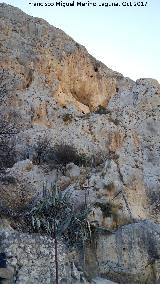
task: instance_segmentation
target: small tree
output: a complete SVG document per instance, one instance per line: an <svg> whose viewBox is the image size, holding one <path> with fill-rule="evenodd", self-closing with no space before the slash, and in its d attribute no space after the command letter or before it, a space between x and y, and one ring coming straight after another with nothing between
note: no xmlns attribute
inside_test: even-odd
<svg viewBox="0 0 160 284"><path fill-rule="evenodd" d="M84 245L84 241L89 238L90 230L87 220L87 216L89 212L89 208L85 208L80 212L75 212L73 206L70 201L71 193L67 192L64 194L57 190L56 184L49 189L51 190L47 190L45 186L43 189L43 197L34 208L30 211L29 218L32 225L33 232L38 232L42 234L46 234L50 236L55 240L54 244L55 252L56 279L56 284L60 283L59 282L58 269L58 248L57 237L63 237L67 244L67 245L71 246Z"/></svg>

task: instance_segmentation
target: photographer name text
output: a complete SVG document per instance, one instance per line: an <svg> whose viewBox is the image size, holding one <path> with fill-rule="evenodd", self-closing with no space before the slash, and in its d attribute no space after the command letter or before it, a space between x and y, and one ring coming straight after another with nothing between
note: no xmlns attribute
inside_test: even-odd
<svg viewBox="0 0 160 284"><path fill-rule="evenodd" d="M86 1L87 2L75 1L74 0L70 2L57 1L52 3L37 3L39 2L31 3L28 4L39 7L49 7L53 6L58 7L65 7L69 6L74 7L72 6L81 7L98 7L96 6L103 7L143 7L147 6L147 2L140 1L136 2L125 2L125 1L121 3L115 2L114 3L104 2L101 3Z"/></svg>

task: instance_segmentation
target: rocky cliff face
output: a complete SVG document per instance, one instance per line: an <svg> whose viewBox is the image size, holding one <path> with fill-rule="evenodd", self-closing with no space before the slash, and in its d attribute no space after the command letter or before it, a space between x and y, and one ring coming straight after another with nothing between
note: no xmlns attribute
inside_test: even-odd
<svg viewBox="0 0 160 284"><path fill-rule="evenodd" d="M91 208L87 218L89 224L98 230L94 244L86 246L85 265L86 275L81 276L76 265L81 262L70 258L70 249L63 249L64 244L59 246L63 251L61 260L64 269L60 271L62 283L92 283L107 283L104 277L120 283L156 283L160 277L160 183L159 174L160 118L159 114L160 100L160 84L154 79L140 79L135 82L112 70L88 54L87 50L60 30L50 25L42 19L30 17L18 9L5 4L0 4L0 34L1 38L0 45L1 66L0 77L0 112L1 116L0 125L0 174L1 236L0 251L5 252L13 274L14 283L52 283L54 279L54 267L50 253L50 240L40 236L39 247L46 247L41 251L34 251L34 236L18 232L17 212L42 196L44 182L48 188L56 182L58 189L63 192L72 191L71 200L78 211L84 204ZM19 251L24 251L25 261L21 259ZM32 253L26 251L26 247L31 248ZM44 266L49 254L48 264ZM42 261L36 261L41 255ZM24 240L20 244L20 237ZM69 266L66 266L65 257Z"/></svg>

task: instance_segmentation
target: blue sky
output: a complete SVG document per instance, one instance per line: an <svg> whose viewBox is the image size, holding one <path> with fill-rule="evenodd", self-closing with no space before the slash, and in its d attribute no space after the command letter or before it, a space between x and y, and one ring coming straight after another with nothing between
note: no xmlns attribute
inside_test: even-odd
<svg viewBox="0 0 160 284"><path fill-rule="evenodd" d="M0 0L0 2L4 2L20 8L25 12L30 15L46 19L51 24L63 30L78 42L86 47L89 52L98 59L114 70L118 71L124 75L135 80L144 77L157 79L160 83L160 0L153 0L143 1L147 3L146 7L67 7L34 7L33 5L29 5L30 2L53 3L61 0ZM115 2L122 3L122 0L114 1L110 0L106 1L100 0L90 0L90 2L95 2L98 4L104 2ZM134 3L139 1L132 1L134 0L128 2ZM88 0L81 0L84 2L88 2Z"/></svg>

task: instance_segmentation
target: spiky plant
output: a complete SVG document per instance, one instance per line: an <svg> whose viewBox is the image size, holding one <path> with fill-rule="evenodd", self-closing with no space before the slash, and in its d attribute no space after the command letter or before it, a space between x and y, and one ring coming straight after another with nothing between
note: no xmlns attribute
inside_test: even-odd
<svg viewBox="0 0 160 284"><path fill-rule="evenodd" d="M70 201L71 196L71 192L62 193L61 191L58 191L56 184L52 186L49 191L44 185L43 192L43 198L37 203L35 207L33 207L29 215L33 231L38 232L42 234L46 234L54 238L55 252L56 276L56 284L58 284L58 249L57 238L62 236L68 246L84 247L85 241L89 238L91 233L89 224L87 220L87 216L90 210L86 207L80 211L82 212L75 212L74 208Z"/></svg>

